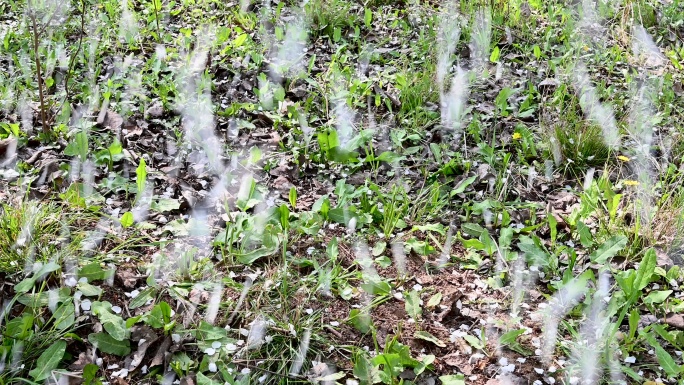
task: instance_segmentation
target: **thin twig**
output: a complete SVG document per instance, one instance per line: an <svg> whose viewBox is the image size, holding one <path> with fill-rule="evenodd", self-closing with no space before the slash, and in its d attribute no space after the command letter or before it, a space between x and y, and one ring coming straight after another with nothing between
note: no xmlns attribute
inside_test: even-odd
<svg viewBox="0 0 684 385"><path fill-rule="evenodd" d="M65 79L64 83L65 93L65 98L60 109L61 109L66 102L70 99L68 84L71 74L74 69L76 59L80 52L82 45L83 36L85 33L85 24L86 4L85 0L81 0L82 5L81 16L81 23L80 34L76 51L71 58Z"/></svg>
<svg viewBox="0 0 684 385"><path fill-rule="evenodd" d="M47 124L45 100L45 96L43 92L43 83L41 65L39 54L38 28L36 20L35 10L32 1L28 0L29 16L32 24L33 36L33 41L34 59L36 67L40 102L40 112L42 127L44 133L48 132L49 128Z"/></svg>

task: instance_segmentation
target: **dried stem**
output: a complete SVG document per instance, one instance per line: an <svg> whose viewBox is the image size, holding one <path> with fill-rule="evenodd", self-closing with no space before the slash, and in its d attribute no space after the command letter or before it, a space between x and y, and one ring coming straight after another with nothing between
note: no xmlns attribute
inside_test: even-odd
<svg viewBox="0 0 684 385"><path fill-rule="evenodd" d="M81 3L82 3L81 16L80 34L76 51L71 58L67 71L64 82L65 96L62 106L63 106L65 102L69 101L70 97L68 83L70 79L72 73L74 69L76 60L81 50L83 37L85 33L85 25L86 5L86 1L82 0Z"/></svg>
<svg viewBox="0 0 684 385"><path fill-rule="evenodd" d="M33 7L33 2L30 0L28 1L29 11L29 17L32 23L33 37L33 42L34 58L36 67L40 102L40 114L43 133L46 133L50 131L47 121L47 117L45 101L45 96L43 90L43 84L41 64L39 52L39 34L35 11Z"/></svg>

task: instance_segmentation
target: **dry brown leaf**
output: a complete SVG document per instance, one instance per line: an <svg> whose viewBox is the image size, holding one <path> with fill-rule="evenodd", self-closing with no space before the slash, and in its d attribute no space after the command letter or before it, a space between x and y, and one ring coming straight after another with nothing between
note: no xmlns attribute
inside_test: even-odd
<svg viewBox="0 0 684 385"><path fill-rule="evenodd" d="M665 318L664 323L665 323L669 326L673 327L677 329L684 330L684 315L680 314L671 314Z"/></svg>

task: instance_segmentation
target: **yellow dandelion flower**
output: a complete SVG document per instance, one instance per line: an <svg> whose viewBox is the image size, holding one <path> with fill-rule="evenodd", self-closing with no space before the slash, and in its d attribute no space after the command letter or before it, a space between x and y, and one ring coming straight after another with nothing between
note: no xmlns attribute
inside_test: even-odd
<svg viewBox="0 0 684 385"><path fill-rule="evenodd" d="M588 51L589 49L589 47L585 45L584 48L583 46L584 51Z"/></svg>
<svg viewBox="0 0 684 385"><path fill-rule="evenodd" d="M629 186L638 186L639 184L639 182L634 180L625 180L623 181L624 185Z"/></svg>
<svg viewBox="0 0 684 385"><path fill-rule="evenodd" d="M630 160L630 158L626 156L622 155L618 155L620 156L617 156L617 159L624 162L629 162Z"/></svg>
<svg viewBox="0 0 684 385"><path fill-rule="evenodd" d="M519 140L523 137L522 136L519 132L515 132L514 134L513 132L512 139L515 140Z"/></svg>

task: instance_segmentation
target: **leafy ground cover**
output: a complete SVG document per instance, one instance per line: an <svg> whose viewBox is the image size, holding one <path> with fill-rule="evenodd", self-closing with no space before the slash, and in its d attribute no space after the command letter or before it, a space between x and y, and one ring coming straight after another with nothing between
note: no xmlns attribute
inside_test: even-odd
<svg viewBox="0 0 684 385"><path fill-rule="evenodd" d="M361 384L583 384L606 383L675 384L684 382L684 300L681 289L684 132L684 5L677 0L431 2L414 0L349 2L340 0L229 2L209 0L148 1L24 0L0 3L0 287L1 297L0 384L30 383L121 384L271 384L280 383Z"/></svg>

